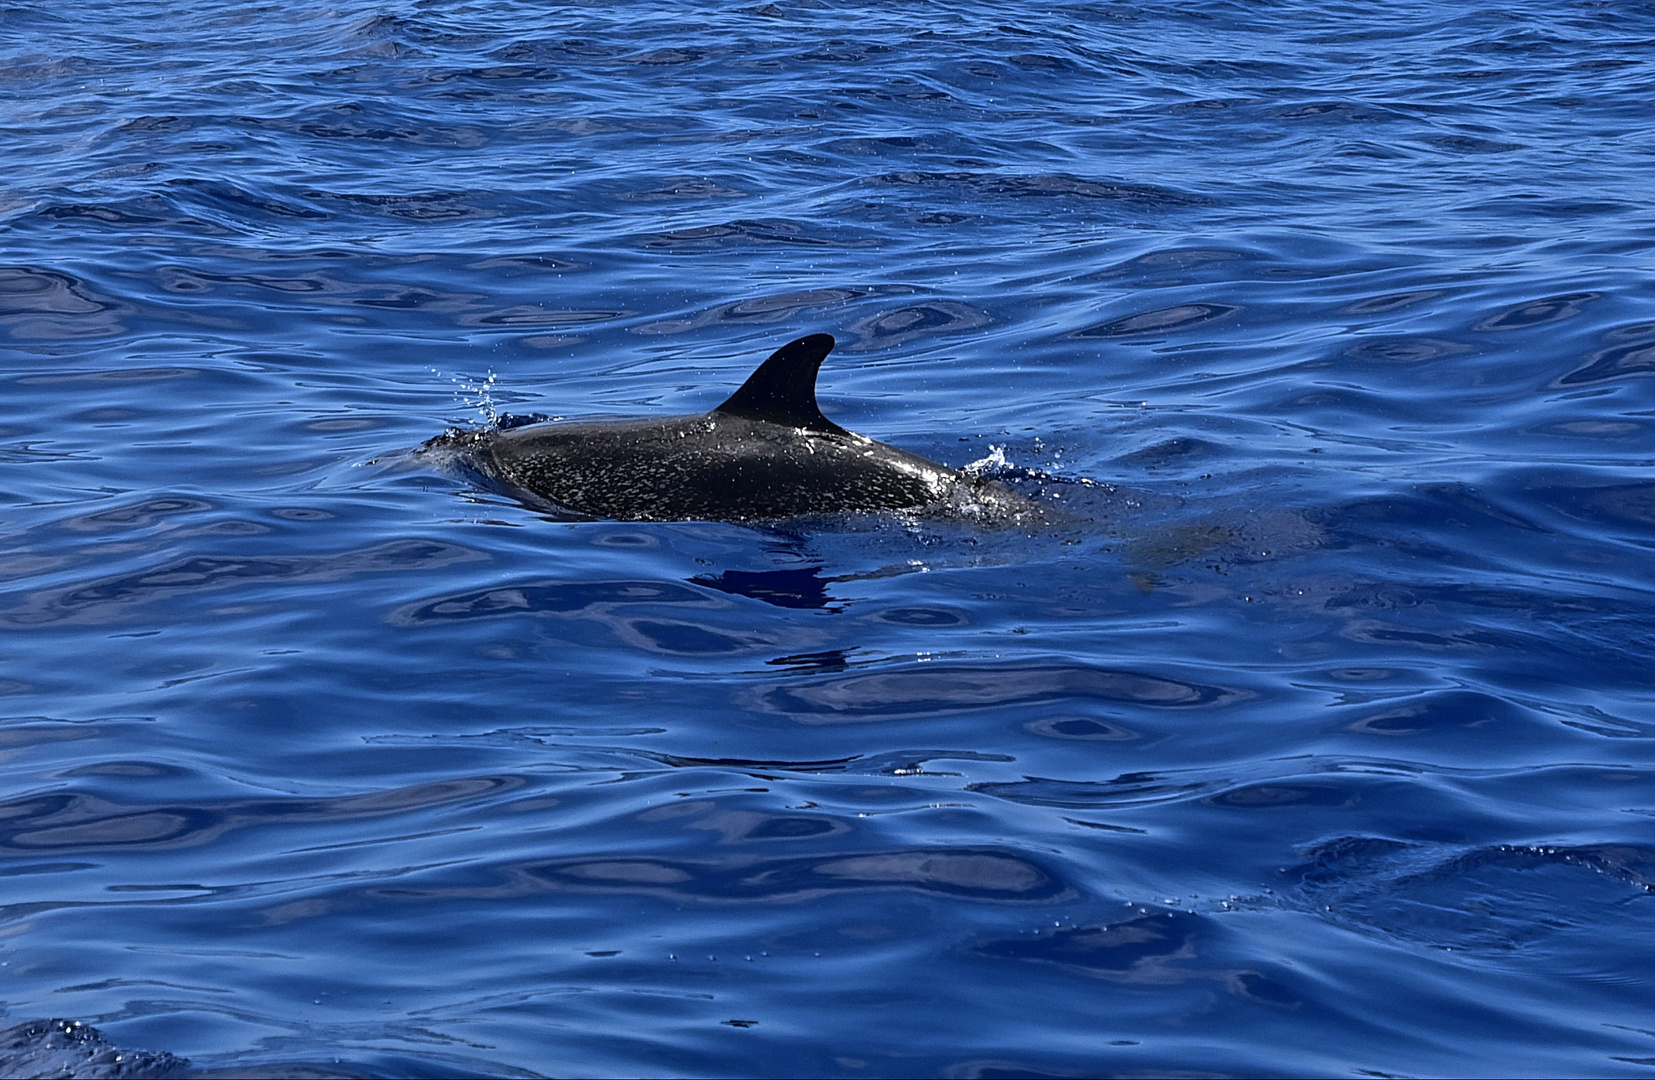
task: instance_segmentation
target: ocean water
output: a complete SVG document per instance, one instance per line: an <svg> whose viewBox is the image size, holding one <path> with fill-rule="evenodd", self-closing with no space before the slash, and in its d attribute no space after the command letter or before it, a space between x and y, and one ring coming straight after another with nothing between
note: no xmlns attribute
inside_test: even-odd
<svg viewBox="0 0 1655 1080"><path fill-rule="evenodd" d="M103 2L0 5L0 1000L5 1024L62 1016L210 1069L364 1076L1650 1075L1655 1045L1655 5L1640 2L856 3ZM957 467L973 463L1068 515L1047 529L877 518L782 524L561 522L409 455L451 424L710 409L778 344L812 331L839 338L820 379L824 411L844 426Z"/></svg>

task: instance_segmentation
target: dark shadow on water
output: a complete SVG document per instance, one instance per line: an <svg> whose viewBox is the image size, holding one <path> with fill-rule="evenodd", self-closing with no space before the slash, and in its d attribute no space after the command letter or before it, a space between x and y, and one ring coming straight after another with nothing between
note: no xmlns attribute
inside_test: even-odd
<svg viewBox="0 0 1655 1080"><path fill-rule="evenodd" d="M688 579L691 583L735 595L744 596L783 608L806 609L828 608L837 600L827 592L827 585L834 579L821 577L821 566L765 571L747 571L727 570L717 574L701 574Z"/></svg>

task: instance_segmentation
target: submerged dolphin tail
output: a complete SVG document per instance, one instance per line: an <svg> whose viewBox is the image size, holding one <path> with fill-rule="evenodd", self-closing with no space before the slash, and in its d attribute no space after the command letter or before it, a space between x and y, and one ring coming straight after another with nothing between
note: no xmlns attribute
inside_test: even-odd
<svg viewBox="0 0 1655 1080"><path fill-rule="evenodd" d="M753 420L768 422L825 434L848 434L822 414L816 401L815 384L819 366L835 345L834 337L826 334L814 334L796 340L780 348L753 372L739 390L713 411Z"/></svg>

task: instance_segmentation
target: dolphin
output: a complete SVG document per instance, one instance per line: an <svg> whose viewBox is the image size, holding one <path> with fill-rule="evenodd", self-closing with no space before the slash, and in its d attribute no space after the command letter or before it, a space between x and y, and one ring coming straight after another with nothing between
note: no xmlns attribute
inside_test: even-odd
<svg viewBox="0 0 1655 1080"><path fill-rule="evenodd" d="M836 343L830 334L811 334L788 343L769 356L725 402L705 414L563 421L475 430L452 429L426 443L419 452L450 451L473 470L528 503L587 517L632 521L682 521L770 522L807 516L882 513L950 517L989 522L1019 522L1044 508L1002 485L849 431L826 419L817 404L815 386L819 367Z"/></svg>

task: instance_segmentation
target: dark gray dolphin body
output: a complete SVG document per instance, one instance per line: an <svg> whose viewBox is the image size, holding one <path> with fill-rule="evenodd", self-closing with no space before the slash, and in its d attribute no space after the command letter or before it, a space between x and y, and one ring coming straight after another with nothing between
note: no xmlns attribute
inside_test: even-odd
<svg viewBox="0 0 1655 1080"><path fill-rule="evenodd" d="M507 429L449 432L427 443L421 450L452 450L480 473L514 493L583 515L633 521L699 520L772 521L809 515L898 512L1005 521L1039 513L1040 506L1000 485L845 430L822 416L815 397L816 372L835 344L831 335L817 334L795 340L773 353L727 401L706 414L629 419L552 422Z"/></svg>

